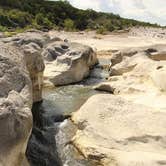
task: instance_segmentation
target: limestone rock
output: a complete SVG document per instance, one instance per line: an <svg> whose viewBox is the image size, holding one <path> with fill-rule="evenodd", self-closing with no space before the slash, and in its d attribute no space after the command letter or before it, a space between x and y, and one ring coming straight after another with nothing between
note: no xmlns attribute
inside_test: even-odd
<svg viewBox="0 0 166 166"><path fill-rule="evenodd" d="M156 108L166 108L166 104L165 104L164 100L166 100L165 90L166 90L165 74L166 62L163 58L160 61L159 59L155 60L150 56L154 53L154 49L156 54L161 55L160 52L164 50L165 47L161 45L157 46L152 46L148 48L143 48L139 53L139 51L134 55L130 57L128 56L123 57L123 60L115 65L111 67L111 72L112 70L111 76L108 81L109 82L104 82L93 88L97 88L98 90L102 90L110 92L110 89L113 89L113 92L115 95L119 95L132 101L136 103L138 103L143 104L148 106L152 106Z"/></svg>
<svg viewBox="0 0 166 166"><path fill-rule="evenodd" d="M38 31L34 31L32 32L28 32L16 35L16 36L8 38L3 38L0 40L4 43L0 43L0 107L0 134L0 164L3 166L15 166L28 165L25 155L25 153L29 137L31 133L32 125L32 119L31 110L33 102L37 102L42 100L42 83L44 66L44 62L41 53L42 48L48 40L48 36Z"/></svg>
<svg viewBox="0 0 166 166"><path fill-rule="evenodd" d="M26 148L27 144L30 134L32 126L32 121L31 108L33 100L32 99L32 86L28 71L26 67L26 63L25 63L23 54L14 47L0 43L0 165L5 166L19 166L26 162L25 155Z"/></svg>
<svg viewBox="0 0 166 166"><path fill-rule="evenodd" d="M50 82L56 86L57 85L66 85L72 83L78 82L89 75L90 70L94 65L98 63L97 57L95 53L92 49L91 47L85 46L81 44L75 43L69 43L60 41L60 42L51 43L44 51L43 54L45 58L47 61L45 62L46 66L46 71L45 69L44 75L45 81L46 81Z"/></svg>
<svg viewBox="0 0 166 166"><path fill-rule="evenodd" d="M87 158L93 160L100 161L100 163L106 166L134 166L138 165L145 166L159 166L166 163L165 137L166 127L165 121L166 113L162 111L153 108L138 104L135 104L122 98L118 96L114 96L109 94L103 94L99 95L96 95L92 97L82 106L78 112L74 113L72 119L78 127L78 131L73 139L73 143L81 152Z"/></svg>
<svg viewBox="0 0 166 166"><path fill-rule="evenodd" d="M43 77L43 72L45 67L43 58L41 54L42 50L42 49L47 42L49 42L50 39L48 35L40 31L35 30L31 30L24 33L21 33L15 36L11 37L5 38L2 40L4 43L8 43L17 47L24 56L25 62L29 72L33 87L33 101L36 102L41 101L42 99L42 95Z"/></svg>
<svg viewBox="0 0 166 166"><path fill-rule="evenodd" d="M29 72L33 87L32 86L33 96L33 102L37 102L42 100L42 95L43 77L43 72L45 68L44 61L42 57L40 47L35 43L29 43L29 44L21 46L22 49L24 53L24 57L26 64L27 68Z"/></svg>
<svg viewBox="0 0 166 166"><path fill-rule="evenodd" d="M49 36L45 33L44 33L40 31L34 30L32 31L28 31L24 33L21 33L11 37L6 38L5 37L2 41L6 43L13 43L17 45L21 45L19 46L25 45L31 43L35 43L41 47L42 47L50 40Z"/></svg>
<svg viewBox="0 0 166 166"><path fill-rule="evenodd" d="M166 76L165 45L158 45L144 48L138 48L133 54L130 50L119 53L114 56L114 63L110 65L111 75L107 82L101 83L93 88L109 92L113 94L96 95L92 97L81 107L79 111L73 114L72 119L78 127L78 130L73 140L74 145L81 151L86 158L99 161L102 164L106 166L134 166L138 165L145 166L157 166L166 164L165 149L165 123L166 97L165 93L166 89L166 82L165 80Z"/></svg>
<svg viewBox="0 0 166 166"><path fill-rule="evenodd" d="M61 41L57 41L55 42L54 42L45 47L44 51L42 53L43 56L46 61L51 61L56 60L58 56L62 56L61 55L66 53L68 51L69 47L68 43Z"/></svg>

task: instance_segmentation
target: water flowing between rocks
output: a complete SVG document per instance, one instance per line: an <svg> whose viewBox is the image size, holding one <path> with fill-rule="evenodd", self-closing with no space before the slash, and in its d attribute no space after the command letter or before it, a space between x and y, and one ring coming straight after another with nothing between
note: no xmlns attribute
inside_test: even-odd
<svg viewBox="0 0 166 166"><path fill-rule="evenodd" d="M102 81L108 76L107 70L103 69L103 66L108 64L110 60L100 59L100 65L94 68L91 73L90 77L79 83L71 85L58 87L54 88L46 89L43 90L43 102L34 104L32 110L34 123L32 133L29 142L27 150L27 157L31 165L32 166L90 166L97 164L85 159L70 142L76 131L76 127L69 119L71 113L78 110L85 102L88 98L95 94L104 93L93 90L93 86Z"/></svg>

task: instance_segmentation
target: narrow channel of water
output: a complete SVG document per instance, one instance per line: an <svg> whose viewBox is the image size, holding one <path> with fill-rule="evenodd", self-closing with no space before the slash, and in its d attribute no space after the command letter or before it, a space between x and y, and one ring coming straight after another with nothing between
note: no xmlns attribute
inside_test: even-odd
<svg viewBox="0 0 166 166"><path fill-rule="evenodd" d="M76 111L84 104L87 99L93 95L97 94L102 92L95 91L92 87L106 78L108 73L100 68L95 68L92 72L90 77L81 82L76 84L49 89L43 89L43 102L34 104L32 112L33 112L34 125L31 137L28 145L27 152L27 157L30 162L31 166L89 166L96 165L91 163L91 161L86 161L82 156L78 154L77 150L70 144L66 145L66 142L70 142L70 140L74 135L76 128L70 121L71 120L66 120L72 112Z"/></svg>

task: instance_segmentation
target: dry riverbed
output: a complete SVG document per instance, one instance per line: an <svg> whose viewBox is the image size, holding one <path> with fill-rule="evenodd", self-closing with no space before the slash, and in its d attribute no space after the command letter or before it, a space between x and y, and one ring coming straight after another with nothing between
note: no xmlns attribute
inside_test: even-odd
<svg viewBox="0 0 166 166"><path fill-rule="evenodd" d="M156 44L162 44L166 43L166 30L158 29L157 30L152 28L150 29L144 29L138 28L140 29L133 29L131 30L133 31L121 33L123 32L117 33L108 33L107 35L103 35L97 34L93 31L85 32L86 31L80 32L71 32L59 31L61 32L55 31L50 31L49 34L52 38L53 37L57 36L63 39L68 39L69 41L76 42L83 44L88 45L94 48L95 50L100 51L117 50L125 48L141 47L148 46Z"/></svg>

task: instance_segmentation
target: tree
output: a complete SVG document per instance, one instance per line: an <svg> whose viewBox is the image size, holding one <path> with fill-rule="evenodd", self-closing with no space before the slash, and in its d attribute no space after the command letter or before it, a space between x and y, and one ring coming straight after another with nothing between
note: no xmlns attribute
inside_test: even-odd
<svg viewBox="0 0 166 166"><path fill-rule="evenodd" d="M69 19L66 19L64 22L64 26L65 30L69 31L73 31L75 29L75 25L73 20Z"/></svg>
<svg viewBox="0 0 166 166"><path fill-rule="evenodd" d="M35 18L35 20L37 24L38 25L42 27L50 29L51 27L52 29L52 22L46 17L41 13L38 13Z"/></svg>

